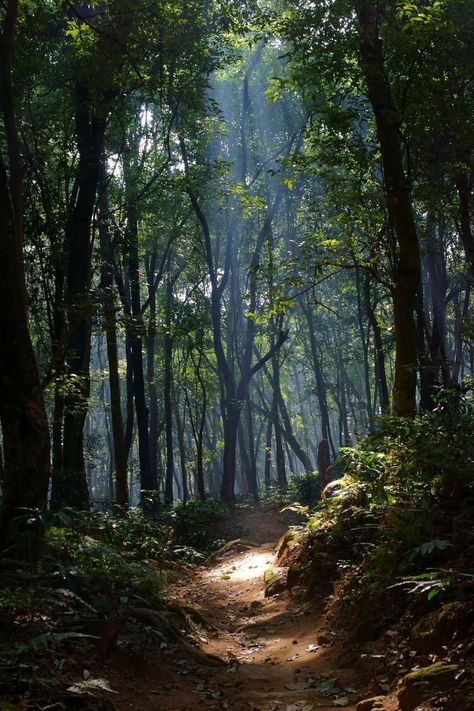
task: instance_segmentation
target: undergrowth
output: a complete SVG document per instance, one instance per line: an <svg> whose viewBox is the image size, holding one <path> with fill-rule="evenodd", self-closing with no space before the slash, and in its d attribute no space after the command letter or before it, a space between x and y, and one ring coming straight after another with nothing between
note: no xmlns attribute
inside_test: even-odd
<svg viewBox="0 0 474 711"><path fill-rule="evenodd" d="M136 631L126 641L138 655L151 643L158 644L166 653L178 635L190 633L194 623L188 613L168 604L163 594L169 571L175 567L203 561L208 552L221 544L226 532L224 521L229 512L222 503L210 501L204 503L194 502L178 506L171 512L116 509L112 512L80 512L70 509L44 513L26 512L23 523L25 530L43 529L43 552L40 562L27 564L12 560L2 560L2 577L0 592L0 708L15 697L29 709L30 700L45 702L64 698L67 708L76 708L77 697L101 686L98 680L90 679L89 687L82 675L94 656L106 654L113 645L122 644L120 633L124 625ZM73 691L79 678L81 691Z"/></svg>
<svg viewBox="0 0 474 711"><path fill-rule="evenodd" d="M413 665L411 629L426 616L439 614L462 615L450 630L452 639L433 634L431 656L420 657L422 666L435 659L460 660L468 653L474 621L474 406L471 387L439 390L435 411L422 413L415 419L387 417L377 422L377 431L361 441L357 447L343 449L339 464L343 476L329 484L316 506L307 508L307 523L298 547L291 549L289 584L303 587L310 598L321 597L328 602L330 622L350 638L347 645L356 656L365 643L380 639L388 629L402 649L405 645L409 661L402 660L398 667ZM430 625L436 628L437 622L428 617Z"/></svg>

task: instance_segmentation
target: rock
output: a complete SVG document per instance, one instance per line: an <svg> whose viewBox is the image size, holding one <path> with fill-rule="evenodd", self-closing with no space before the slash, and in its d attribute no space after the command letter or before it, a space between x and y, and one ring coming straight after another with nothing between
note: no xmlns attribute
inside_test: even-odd
<svg viewBox="0 0 474 711"><path fill-rule="evenodd" d="M268 568L264 573L265 597L270 597L286 590L287 584L287 568L278 568Z"/></svg>
<svg viewBox="0 0 474 711"><path fill-rule="evenodd" d="M462 625L467 615L466 605L460 602L453 602L443 606L442 608L431 613L422 618L414 627L411 634L411 640L414 648L418 651L428 653L438 650L442 646L449 643L454 634L457 630L462 629Z"/></svg>
<svg viewBox="0 0 474 711"><path fill-rule="evenodd" d="M425 700L454 688L457 684L457 680L460 674L460 670L457 665L438 662L438 663L413 671L404 676L399 682L397 690L397 695L401 711L412 711Z"/></svg>
<svg viewBox="0 0 474 711"><path fill-rule="evenodd" d="M296 528L291 528L278 540L277 547L276 560L279 565L286 563L291 552L298 544L298 542L302 535L302 531Z"/></svg>
<svg viewBox="0 0 474 711"><path fill-rule="evenodd" d="M382 711L385 707L384 700L385 702L385 696L377 696L360 701L356 706L356 711Z"/></svg>

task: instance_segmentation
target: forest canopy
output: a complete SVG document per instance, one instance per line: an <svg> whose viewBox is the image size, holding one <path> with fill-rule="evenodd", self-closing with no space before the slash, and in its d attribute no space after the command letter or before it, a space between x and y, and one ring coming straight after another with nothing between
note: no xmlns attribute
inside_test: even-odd
<svg viewBox="0 0 474 711"><path fill-rule="evenodd" d="M386 417L412 418L439 408L440 392L464 393L474 372L474 350L471 302L474 268L472 214L474 110L474 4L469 0L282 0L239 3L129 0L77 3L61 0L4 0L0 5L0 305L1 536L3 550L14 548L16 522L21 512L138 504L152 509L209 497L260 497L270 488L313 476L319 489L337 475L338 456L363 436L381 430Z"/></svg>

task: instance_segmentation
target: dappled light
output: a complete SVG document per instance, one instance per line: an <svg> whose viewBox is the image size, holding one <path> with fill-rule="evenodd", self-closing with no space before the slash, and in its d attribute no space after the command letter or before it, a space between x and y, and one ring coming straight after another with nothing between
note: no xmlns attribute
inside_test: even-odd
<svg viewBox="0 0 474 711"><path fill-rule="evenodd" d="M210 572L210 579L219 577L232 581L241 582L258 580L262 578L265 570L272 562L272 556L267 552L262 553L250 553L239 557L238 561L232 563L232 565L224 564Z"/></svg>
<svg viewBox="0 0 474 711"><path fill-rule="evenodd" d="M1 0L0 5L0 710L233 711L472 711L474 697L474 53L474 0L264 0L233 2L210 0Z"/></svg>

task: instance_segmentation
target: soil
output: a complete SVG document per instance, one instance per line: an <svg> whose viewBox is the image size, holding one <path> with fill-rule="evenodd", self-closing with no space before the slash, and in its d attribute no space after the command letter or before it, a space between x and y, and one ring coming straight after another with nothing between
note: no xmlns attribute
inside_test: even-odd
<svg viewBox="0 0 474 711"><path fill-rule="evenodd" d="M265 509L259 510L242 508L240 524L255 547L233 548L208 567L183 568L172 576L167 593L170 600L196 609L208 623L197 631L193 641L160 650L150 644L139 657L120 647L105 661L100 672L111 684L114 708L141 711L194 711L198 709L231 709L237 711L305 711L340 708L354 711L357 701L372 695L357 671L351 668L342 668L338 662L341 652L337 637L325 628L322 610L307 606L290 597L287 590L269 598L264 597L264 571L274 563L275 544L288 527L288 515ZM393 700L386 699L383 707L390 711L396 707Z"/></svg>

